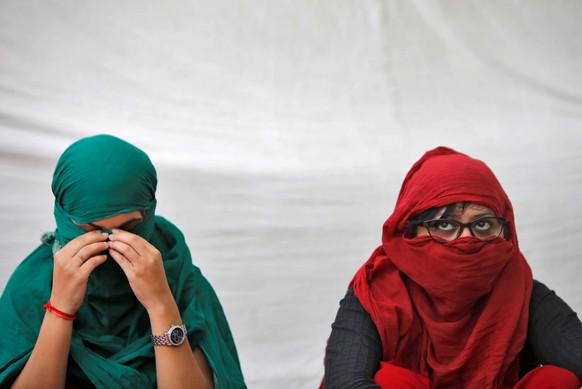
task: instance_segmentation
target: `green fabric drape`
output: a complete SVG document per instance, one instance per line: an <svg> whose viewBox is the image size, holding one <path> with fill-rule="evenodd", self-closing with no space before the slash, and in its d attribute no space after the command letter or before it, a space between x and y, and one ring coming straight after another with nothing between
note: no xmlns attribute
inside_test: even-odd
<svg viewBox="0 0 582 389"><path fill-rule="evenodd" d="M138 148L118 138L108 135L98 135L75 142L65 150L58 161L53 177L52 190L55 197L54 213L57 226L55 235L62 246L85 232L71 221L83 224L104 219L119 214L139 210L146 211L145 220L133 232L149 241L152 237L156 204L155 194L157 186L157 176L156 171L148 156Z"/></svg>
<svg viewBox="0 0 582 389"><path fill-rule="evenodd" d="M115 137L101 135L78 141L67 149L57 164L53 184L57 228L53 245L57 248L84 232L70 220L82 223L98 220L131 210L146 210L146 218L134 232L145 238L161 252L168 282L187 328L190 346L201 348L213 369L216 388L245 388L235 345L224 313L214 290L192 261L188 247L180 230L166 219L154 215L155 205L156 172L148 157L139 149ZM131 388L156 387L154 352L148 314L133 294L121 269L111 258L94 271L90 276L85 297L74 323L68 370L69 381L86 383L90 382L98 388ZM44 243L28 256L13 273L0 300L0 387L8 386L18 375L27 361L34 346L44 315L42 305L50 298L53 267L52 246Z"/></svg>

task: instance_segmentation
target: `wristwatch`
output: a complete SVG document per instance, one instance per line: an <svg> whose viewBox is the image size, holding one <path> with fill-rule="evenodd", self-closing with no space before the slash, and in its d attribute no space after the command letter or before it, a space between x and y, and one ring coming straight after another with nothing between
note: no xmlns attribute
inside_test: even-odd
<svg viewBox="0 0 582 389"><path fill-rule="evenodd" d="M168 331L162 334L158 335L151 335L152 341L155 346L159 345L172 346L177 346L181 345L184 341L186 337L187 331L185 325L172 325Z"/></svg>

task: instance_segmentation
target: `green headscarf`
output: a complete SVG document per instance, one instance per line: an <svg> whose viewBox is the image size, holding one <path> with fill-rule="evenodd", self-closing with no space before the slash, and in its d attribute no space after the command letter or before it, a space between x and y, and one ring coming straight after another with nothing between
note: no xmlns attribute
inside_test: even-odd
<svg viewBox="0 0 582 389"><path fill-rule="evenodd" d="M52 190L55 197L54 213L57 225L55 236L63 246L76 237L86 232L72 222L84 224L114 216L118 214L139 210L146 211L145 219L133 232L150 241L153 231L156 202L155 195L157 184L156 171L148 156L138 148L120 139L107 135L99 135L77 141L67 148L58 161L53 177Z"/></svg>
<svg viewBox="0 0 582 389"><path fill-rule="evenodd" d="M40 246L22 262L11 277L0 300L0 387L9 386L16 378L26 363L35 344L44 315L41 307L50 298L53 267L52 253L85 231L72 222L83 224L134 210L146 211L144 220L133 232L147 240L161 252L168 282L188 331L188 339L192 348L200 347L213 370L216 388L245 388L235 345L225 316L217 296L198 268L193 265L188 247L180 230L164 218L155 215L156 172L146 153L122 140L106 134L80 140L69 147L60 158L54 173L52 187L55 198L54 212L57 226L53 239L45 239L45 244ZM74 322L68 369L68 381L86 386L89 382L99 388L121 388L156 387L154 351L148 314L133 294L122 269L111 259L95 269L89 278L86 295Z"/></svg>

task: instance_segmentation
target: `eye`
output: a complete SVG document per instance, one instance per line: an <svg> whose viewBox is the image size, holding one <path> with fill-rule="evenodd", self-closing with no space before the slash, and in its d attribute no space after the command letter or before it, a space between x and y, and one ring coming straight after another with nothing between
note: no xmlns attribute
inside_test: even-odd
<svg viewBox="0 0 582 389"><path fill-rule="evenodd" d="M137 227L143 220L142 218L138 219L131 220L124 224L119 227L121 229L127 231L131 231Z"/></svg>
<svg viewBox="0 0 582 389"><path fill-rule="evenodd" d="M448 232L451 231L456 230L457 226L452 223L448 221L437 221L439 222L435 222L434 228L444 232Z"/></svg>
<svg viewBox="0 0 582 389"><path fill-rule="evenodd" d="M80 227L84 230L88 232L98 230L99 228L95 226L93 226L89 224L78 224L76 225Z"/></svg>
<svg viewBox="0 0 582 389"><path fill-rule="evenodd" d="M488 219L481 219L476 221L474 221L472 226L475 231L477 231L484 232L489 230L492 228L492 224L490 220Z"/></svg>
<svg viewBox="0 0 582 389"><path fill-rule="evenodd" d="M429 223L428 226L431 230L435 231L444 232L452 232L457 230L458 229L458 225L448 220L436 220Z"/></svg>

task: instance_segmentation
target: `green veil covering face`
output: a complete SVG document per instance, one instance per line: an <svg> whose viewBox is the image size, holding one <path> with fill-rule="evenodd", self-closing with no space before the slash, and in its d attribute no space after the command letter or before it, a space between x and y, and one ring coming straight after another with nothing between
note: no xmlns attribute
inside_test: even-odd
<svg viewBox="0 0 582 389"><path fill-rule="evenodd" d="M146 211L144 220L133 232L149 241L153 233L156 202L155 195L157 184L156 171L148 156L138 148L120 139L107 135L99 135L77 141L67 148L58 161L53 177L52 190L55 197L54 213L57 226L55 236L62 246L86 231L73 223L85 224L135 210Z"/></svg>
<svg viewBox="0 0 582 389"><path fill-rule="evenodd" d="M21 263L10 278L0 300L0 387L10 386L25 365L35 344L44 315L42 307L51 295L53 263L52 253L86 231L73 223L84 224L139 209L145 215L143 221L132 231L147 240L161 252L167 279L187 329L190 347L200 347L213 370L216 388L246 388L235 345L223 310L213 289L197 267L193 265L188 247L180 230L164 218L155 215L156 202L155 195L157 181L155 168L145 153L129 143L110 135L98 135L75 142L61 155L54 173L52 187L55 198L54 213L57 227L53 234L44 237L44 242ZM135 297L123 272L114 260L110 259L94 270L89 278L86 295L75 319L67 373L69 382L84 387L92 385L99 388L129 388L156 387L155 363L149 319L146 311Z"/></svg>

